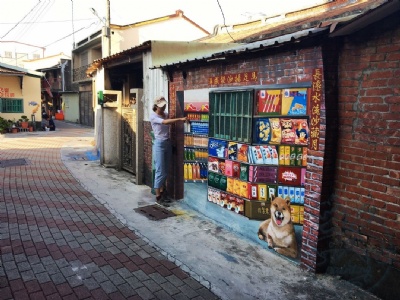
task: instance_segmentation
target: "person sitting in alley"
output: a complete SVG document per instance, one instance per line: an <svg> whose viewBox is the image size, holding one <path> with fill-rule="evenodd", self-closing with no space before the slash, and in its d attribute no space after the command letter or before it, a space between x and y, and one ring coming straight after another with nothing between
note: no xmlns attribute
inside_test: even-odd
<svg viewBox="0 0 400 300"><path fill-rule="evenodd" d="M46 131L46 129L48 126L48 116L49 115L46 114L42 115L41 126L41 127L43 131Z"/></svg>
<svg viewBox="0 0 400 300"><path fill-rule="evenodd" d="M56 127L55 123L54 122L53 117L51 117L47 116L48 126L46 127L50 128L50 131L55 131Z"/></svg>

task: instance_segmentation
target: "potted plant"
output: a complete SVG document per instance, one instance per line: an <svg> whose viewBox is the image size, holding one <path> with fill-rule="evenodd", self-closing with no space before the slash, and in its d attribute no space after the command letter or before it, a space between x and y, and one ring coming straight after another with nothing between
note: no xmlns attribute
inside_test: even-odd
<svg viewBox="0 0 400 300"><path fill-rule="evenodd" d="M29 124L28 122L29 120L27 116L23 115L22 115L20 120L21 128L26 129L27 129Z"/></svg>
<svg viewBox="0 0 400 300"><path fill-rule="evenodd" d="M9 125L8 121L1 117L0 118L0 134L6 133L9 127Z"/></svg>

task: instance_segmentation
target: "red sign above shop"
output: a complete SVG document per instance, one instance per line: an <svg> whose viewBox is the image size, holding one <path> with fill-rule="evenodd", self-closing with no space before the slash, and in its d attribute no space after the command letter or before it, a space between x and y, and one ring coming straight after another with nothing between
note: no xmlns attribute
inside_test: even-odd
<svg viewBox="0 0 400 300"><path fill-rule="evenodd" d="M15 96L15 94L14 93L10 93L9 88L0 87L0 97L4 97L6 98L11 97L11 98Z"/></svg>
<svg viewBox="0 0 400 300"><path fill-rule="evenodd" d="M321 113L320 108L321 110L322 86L322 68L318 68L313 70L312 81L311 93L310 102L310 150L319 150L319 146Z"/></svg>
<svg viewBox="0 0 400 300"><path fill-rule="evenodd" d="M227 74L213 77L209 77L208 83L213 86L220 85L239 83L256 82L258 79L258 75L257 71L252 71L254 72L248 72L232 74Z"/></svg>

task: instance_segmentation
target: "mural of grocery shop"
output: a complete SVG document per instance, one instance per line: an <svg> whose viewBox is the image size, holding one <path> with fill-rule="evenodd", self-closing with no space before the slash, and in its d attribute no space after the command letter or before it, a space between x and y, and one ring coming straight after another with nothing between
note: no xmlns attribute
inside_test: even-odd
<svg viewBox="0 0 400 300"><path fill-rule="evenodd" d="M283 255L294 258L298 257L298 247L295 234L295 226L302 227L304 218L305 179L307 163L307 150L310 135L308 110L309 96L309 87L287 87L270 89L262 87L260 88L249 88L212 90L208 96L209 102L185 103L185 113L190 121L185 128L185 156L184 173L185 181L195 181L207 184L207 199L221 208L246 217L250 220L259 220L258 238L266 242L268 247Z"/></svg>

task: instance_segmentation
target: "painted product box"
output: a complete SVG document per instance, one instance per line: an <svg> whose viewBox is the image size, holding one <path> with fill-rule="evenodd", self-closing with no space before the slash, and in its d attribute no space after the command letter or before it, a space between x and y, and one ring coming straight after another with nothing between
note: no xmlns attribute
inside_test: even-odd
<svg viewBox="0 0 400 300"><path fill-rule="evenodd" d="M258 184L258 199L261 201L266 201L268 196L267 185L265 184Z"/></svg>
<svg viewBox="0 0 400 300"><path fill-rule="evenodd" d="M244 200L240 198L236 197L235 210L235 211L237 214L244 215Z"/></svg>
<svg viewBox="0 0 400 300"><path fill-rule="evenodd" d="M241 167L241 163L236 161L233 161L232 166L233 164L233 172L232 176L236 178L240 178Z"/></svg>
<svg viewBox="0 0 400 300"><path fill-rule="evenodd" d="M228 142L223 140L213 139L215 138L209 138L208 145L208 151L209 155L221 158L227 158L228 148Z"/></svg>
<svg viewBox="0 0 400 300"><path fill-rule="evenodd" d="M258 184L253 183L249 183L248 187L249 189L248 196L247 198L251 200L258 200Z"/></svg>
<svg viewBox="0 0 400 300"><path fill-rule="evenodd" d="M225 160L225 175L228 176L233 176L233 161L231 160Z"/></svg>
<svg viewBox="0 0 400 300"><path fill-rule="evenodd" d="M227 177L227 185L226 192L230 193L234 193L234 183L235 179L230 177Z"/></svg>
<svg viewBox="0 0 400 300"><path fill-rule="evenodd" d="M280 167L278 171L278 183L286 185L299 186L303 186L305 181L304 174L305 176L305 168L291 167Z"/></svg>
<svg viewBox="0 0 400 300"><path fill-rule="evenodd" d="M244 181L248 181L249 179L249 165L247 164L241 163L240 166L240 173L239 178Z"/></svg>
<svg viewBox="0 0 400 300"><path fill-rule="evenodd" d="M219 165L219 159L215 157L208 157L208 171L217 173L219 169L218 163Z"/></svg>
<svg viewBox="0 0 400 300"><path fill-rule="evenodd" d="M291 208L291 219L293 223L298 224L300 223L300 206L296 205L292 205L290 206Z"/></svg>
<svg viewBox="0 0 400 300"><path fill-rule="evenodd" d="M264 220L265 220L271 217L270 210L271 201L253 201L245 200L244 203L245 207L244 208L244 216L248 217L249 219Z"/></svg>
<svg viewBox="0 0 400 300"><path fill-rule="evenodd" d="M219 204L221 207L226 208L228 205L228 194L224 192L221 192L220 196L220 200Z"/></svg>

